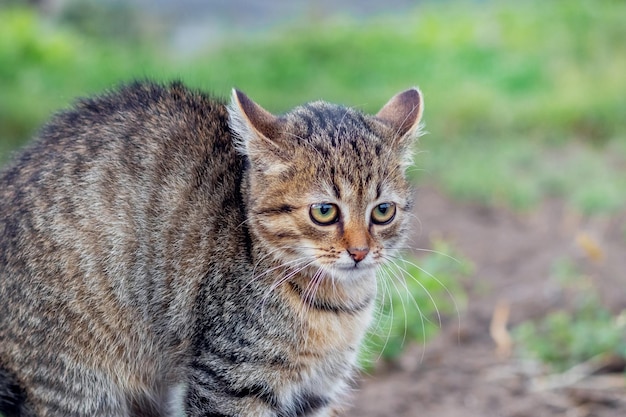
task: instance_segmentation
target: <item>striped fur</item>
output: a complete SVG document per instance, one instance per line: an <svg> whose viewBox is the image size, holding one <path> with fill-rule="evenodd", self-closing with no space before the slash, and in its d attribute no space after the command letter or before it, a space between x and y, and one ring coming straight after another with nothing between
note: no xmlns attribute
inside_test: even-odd
<svg viewBox="0 0 626 417"><path fill-rule="evenodd" d="M374 117L322 101L301 106L281 117L271 115L238 91L230 105L174 83L165 86L142 81L102 96L81 101L71 110L58 114L0 176L0 412L9 416L246 416L287 417L339 415L353 372L359 344L370 321L376 289L375 269L400 245L407 231L411 198L403 171L421 115L421 97L415 89L397 95ZM310 219L311 204L336 203L342 216L333 225L321 226ZM398 210L392 223L381 225L372 223L371 212L382 202L393 202Z"/></svg>

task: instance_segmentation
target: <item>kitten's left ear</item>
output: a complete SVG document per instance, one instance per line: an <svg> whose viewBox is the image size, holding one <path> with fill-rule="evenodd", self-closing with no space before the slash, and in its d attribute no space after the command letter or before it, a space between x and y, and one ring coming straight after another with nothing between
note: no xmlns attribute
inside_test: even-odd
<svg viewBox="0 0 626 417"><path fill-rule="evenodd" d="M404 139L411 139L407 142L412 142L412 139L416 136L419 131L419 125L423 111L423 102L422 95L419 89L414 87L403 92L397 94L388 101L376 115L375 118L393 130L395 140L401 143L407 141Z"/></svg>

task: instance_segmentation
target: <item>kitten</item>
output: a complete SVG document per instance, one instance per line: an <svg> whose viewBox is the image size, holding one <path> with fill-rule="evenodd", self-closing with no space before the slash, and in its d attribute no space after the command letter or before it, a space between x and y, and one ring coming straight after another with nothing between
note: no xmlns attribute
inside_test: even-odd
<svg viewBox="0 0 626 417"><path fill-rule="evenodd" d="M175 83L165 86L142 81L97 98L82 100L72 109L56 116L0 176L0 411L7 416L335 416L340 412L354 369L359 344L370 322L376 290L375 270L395 253L408 231L412 197L403 171L411 163L411 150L423 108L420 91L412 88L393 97L374 117L324 101L303 105L282 116L272 115L236 89L229 105Z"/></svg>

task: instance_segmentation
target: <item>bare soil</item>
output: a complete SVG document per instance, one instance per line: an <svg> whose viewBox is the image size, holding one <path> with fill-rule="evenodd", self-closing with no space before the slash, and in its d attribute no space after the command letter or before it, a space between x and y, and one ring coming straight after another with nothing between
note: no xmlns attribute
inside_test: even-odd
<svg viewBox="0 0 626 417"><path fill-rule="evenodd" d="M598 417L626 416L626 390L622 364L587 374L573 380L559 379L560 387L546 386L545 369L536 364L506 350L506 330L525 320L539 318L548 312L567 305L567 300L560 284L553 277L554 263L560 259L572 259L598 290L605 305L617 312L626 309L626 212L620 215L585 217L558 201L547 201L530 213L516 213L506 209L453 201L432 188L425 187L419 191L416 212L421 224L415 235L416 247L428 248L432 236L439 236L450 242L476 266L473 275L465 284L468 294L468 306L461 313L461 327L455 319L443 324L440 334L425 346L409 346L401 359L392 364L381 364L372 375L363 376L352 399L353 405L348 417L475 417L541 417L545 416ZM505 324L495 338L489 334L494 314Z"/></svg>

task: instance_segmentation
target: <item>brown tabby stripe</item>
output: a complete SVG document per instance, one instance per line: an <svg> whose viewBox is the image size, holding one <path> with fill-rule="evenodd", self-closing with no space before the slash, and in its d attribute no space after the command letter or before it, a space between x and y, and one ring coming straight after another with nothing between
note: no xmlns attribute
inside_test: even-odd
<svg viewBox="0 0 626 417"><path fill-rule="evenodd" d="M233 397L238 398L251 397L258 398L269 406L274 409L278 408L278 399L270 387L262 383L252 383L251 385L239 387L234 387L232 381L228 380L228 372L219 372L213 367L200 361L194 361L192 367L201 374L198 384L213 388L219 388L221 393ZM208 378L210 382L204 382Z"/></svg>
<svg viewBox="0 0 626 417"><path fill-rule="evenodd" d="M307 416L319 409L329 405L329 399L324 397L308 394L303 394L295 400L294 408L293 412L284 413L286 412L279 413L279 417L302 417Z"/></svg>
<svg viewBox="0 0 626 417"><path fill-rule="evenodd" d="M252 212L256 215L278 215L290 213L295 209L295 207L288 205L282 205L275 207L271 207L258 209Z"/></svg>

